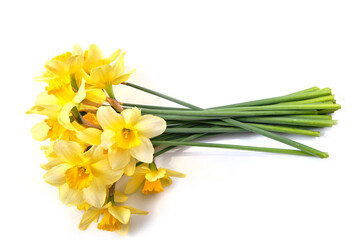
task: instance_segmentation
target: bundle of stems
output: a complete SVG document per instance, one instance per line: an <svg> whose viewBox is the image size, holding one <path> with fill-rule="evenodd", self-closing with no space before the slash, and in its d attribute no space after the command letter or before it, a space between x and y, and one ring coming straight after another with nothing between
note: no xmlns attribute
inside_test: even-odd
<svg viewBox="0 0 360 240"><path fill-rule="evenodd" d="M342 107L336 102L330 88L321 89L317 87L313 87L300 91L282 96L221 106L205 109L155 91L130 83L122 83L125 85L179 104L182 107L168 107L149 105L145 105L130 103L120 103L124 109L134 107L140 108L143 114L150 114L158 116L166 120L167 124L167 130L161 135L152 139L153 146L165 146L155 153L154 157L158 156L172 149L177 146L189 146L223 148L254 151L280 153L299 155L313 156L321 158L328 158L328 153L318 150L290 139L287 135L278 133L303 135L313 137L320 137L319 129L332 126L338 122L332 119L331 114ZM235 132L251 132L256 133L283 143L296 149L287 149L221 144L192 141L212 136Z"/></svg>

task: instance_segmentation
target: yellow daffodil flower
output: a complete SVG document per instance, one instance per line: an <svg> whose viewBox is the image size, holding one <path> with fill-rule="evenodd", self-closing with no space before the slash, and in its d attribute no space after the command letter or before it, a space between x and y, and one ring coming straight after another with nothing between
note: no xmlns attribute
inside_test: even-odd
<svg viewBox="0 0 360 240"><path fill-rule="evenodd" d="M54 145L53 149L57 157L51 161L56 161L44 176L45 181L50 184L59 188L60 200L67 205L77 205L81 204L85 201L93 206L102 207L106 198L106 185L112 184L118 180L119 180L123 173L123 170L112 170L102 148L98 146L94 146L83 154L83 148L76 142L58 140Z"/></svg>
<svg viewBox="0 0 360 240"><path fill-rule="evenodd" d="M145 184L142 189L142 193L145 194L154 193L158 193L163 191L163 187L169 186L172 182L171 177L178 177L182 178L186 176L185 174L172 170L164 168L154 169L150 169L148 165L141 165L137 167L133 176L129 181L126 187L124 192L127 194L131 194L138 190L143 183Z"/></svg>
<svg viewBox="0 0 360 240"><path fill-rule="evenodd" d="M160 135L166 130L166 123L164 119L151 115L145 115L141 116L141 111L137 108L127 109L121 112L121 114L117 113L113 108L106 106L101 106L97 112L97 120L104 131L101 134L101 145L103 148L108 150L108 155L110 164L113 169L121 169L128 165L132 158L145 163L151 163L153 159L154 148L150 140L150 138Z"/></svg>
<svg viewBox="0 0 360 240"><path fill-rule="evenodd" d="M115 61L119 56L121 51L120 49L116 50L109 58L104 58L104 57L102 52L97 45L93 44L89 46L89 49L84 52L84 63L82 67L86 74L90 75L91 70L97 67L105 65L108 65Z"/></svg>
<svg viewBox="0 0 360 240"><path fill-rule="evenodd" d="M125 69L124 62L124 58L125 52L122 52L118 60L112 65L109 64L103 65L98 66L100 67L92 68L89 76L86 69L84 69L84 78L86 79L86 83L96 88L105 89L109 92L110 87L112 90L112 85L117 85L124 82L128 80L128 79L136 70L134 69L127 73L124 73ZM101 56L96 57L98 58L102 57L102 53ZM111 56L111 60L113 59Z"/></svg>
<svg viewBox="0 0 360 240"><path fill-rule="evenodd" d="M132 207L126 206L117 206L111 202L109 202L104 206L100 208L95 207L91 207L84 212L83 216L79 225L79 230L85 230L89 227L92 222L97 222L102 214L102 219L97 225L98 230L112 231L124 236L128 233L130 224L130 218L131 214L138 214L145 215L149 213ZM128 198L126 196L118 192L115 192L115 203L125 202Z"/></svg>

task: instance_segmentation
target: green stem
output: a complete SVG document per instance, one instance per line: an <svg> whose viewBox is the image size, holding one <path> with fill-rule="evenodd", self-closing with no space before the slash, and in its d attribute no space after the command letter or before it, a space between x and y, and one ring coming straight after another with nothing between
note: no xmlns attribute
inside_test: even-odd
<svg viewBox="0 0 360 240"><path fill-rule="evenodd" d="M109 97L116 100L115 95L113 90L113 86L110 84L109 86L108 84L105 88L105 92L106 91Z"/></svg>
<svg viewBox="0 0 360 240"><path fill-rule="evenodd" d="M82 122L80 114L77 108L78 107L73 107L71 111L72 114L76 121L80 124L82 124Z"/></svg>
<svg viewBox="0 0 360 240"><path fill-rule="evenodd" d="M262 135L283 143L292 146L305 152L309 153L314 156L324 158L328 157L328 154L292 140L273 133L267 131L233 119L224 119L221 120L231 124L234 126L242 128ZM155 91L140 87L140 90L156 95L179 104L190 108L194 110L202 110L201 108L174 98L170 97L166 95L155 92ZM324 90L314 91L317 92L322 92L322 96L331 94L331 90L326 89ZM311 92L307 93L302 94L312 94L315 92ZM130 86L134 84L129 85ZM299 95L294 95L297 96ZM312 97L307 97L310 98Z"/></svg>
<svg viewBox="0 0 360 240"><path fill-rule="evenodd" d="M254 151L263 152L282 153L286 154L303 155L308 156L311 155L307 153L302 151L297 150L283 149L274 148L258 147L250 146L234 145L224 144L206 143L192 142L170 141L153 141L151 142L155 145L176 146L189 146L202 147L221 148L230 149L241 150Z"/></svg>
<svg viewBox="0 0 360 240"><path fill-rule="evenodd" d="M283 96L264 99L234 104L229 105L225 105L217 107L210 109L216 109L227 108L238 107L253 106L266 105L284 102L302 100L314 98L329 95L331 95L331 89L324 89L320 90L308 92L306 92L295 94L291 94Z"/></svg>
<svg viewBox="0 0 360 240"><path fill-rule="evenodd" d="M254 118L248 117L250 118L244 118L236 119L243 122L260 123L281 124L293 125L311 127L330 127L337 123L337 121L331 120L312 119L298 118L277 117L268 117Z"/></svg>

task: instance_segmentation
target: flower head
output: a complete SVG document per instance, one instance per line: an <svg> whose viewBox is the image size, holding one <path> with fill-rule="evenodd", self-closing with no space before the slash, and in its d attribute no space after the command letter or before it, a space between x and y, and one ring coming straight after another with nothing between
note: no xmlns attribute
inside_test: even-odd
<svg viewBox="0 0 360 240"><path fill-rule="evenodd" d="M138 190L143 183L142 193L145 194L154 193L158 193L163 191L163 187L169 186L172 182L171 177L180 177L182 178L186 176L185 174L172 170L164 168L157 169L154 165L150 167L148 166L141 165L137 167L133 176L129 181L125 189L125 194L129 194L133 193Z"/></svg>
<svg viewBox="0 0 360 240"><path fill-rule="evenodd" d="M110 202L100 208L94 207L90 207L84 214L79 225L79 230L85 230L89 227L92 222L97 222L102 214L102 220L97 224L97 228L100 230L116 232L121 235L125 235L128 233L130 224L130 218L131 214L138 214L145 215L149 213L132 207L126 206L117 206L116 203L121 203L126 201L127 197L119 192L115 191L114 203Z"/></svg>
<svg viewBox="0 0 360 240"><path fill-rule="evenodd" d="M106 186L119 180L123 173L123 170L112 170L102 148L97 146L94 146L83 154L83 149L77 142L65 141L60 140L55 143L53 149L57 157L49 161L51 167L44 176L45 181L54 186L59 187L60 200L67 205L79 205L85 201L90 204L97 207L102 207L106 198ZM55 160L55 164L51 162Z"/></svg>
<svg viewBox="0 0 360 240"><path fill-rule="evenodd" d="M141 111L137 108L127 109L121 112L121 114L118 113L110 107L104 106L97 111L97 119L103 130L101 137L101 145L104 149L108 149L108 152L110 164L114 169L124 168L130 161L132 157L142 162L148 163L152 162L153 158L154 149L150 140L149 139L158 135L164 132L166 128L166 123L162 118L150 115L141 116Z"/></svg>

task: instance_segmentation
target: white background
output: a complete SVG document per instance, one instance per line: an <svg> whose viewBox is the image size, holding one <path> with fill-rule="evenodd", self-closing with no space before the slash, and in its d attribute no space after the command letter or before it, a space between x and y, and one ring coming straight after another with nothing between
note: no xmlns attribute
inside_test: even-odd
<svg viewBox="0 0 360 240"><path fill-rule="evenodd" d="M185 1L64 1L2 1L0 5L1 39L0 51L1 73L1 210L1 239L20 239L32 237L39 239L117 239L121 237L114 233L98 231L94 223L85 233L76 229L82 215L78 210L60 204L57 190L43 181L42 177L45 172L38 166L47 160L39 149L42 144L32 139L30 130L42 117L23 114L34 104L37 95L44 89L44 85L33 81L34 77L40 75L45 61L66 51L71 51L74 43L78 43L85 49L92 43L97 44L107 57L118 48L128 52L125 60L127 69L138 68L130 81L165 93L203 107L208 107L286 94L313 86L332 88L337 100L344 107L333 116L340 121L337 126L323 131L320 138L290 136L294 139L331 153L328 159L215 149L184 148L159 157L159 165L186 173L186 179L175 179L174 184L158 195L146 197L139 195L132 196L127 204L151 212L146 216L132 216L128 239L182 239L186 238L217 239L360 239L360 207L359 114L360 14L359 1ZM260 146L287 147L279 143L250 134L236 134L222 138L214 138L210 141ZM116 90L119 100L174 106L170 103L123 87Z"/></svg>

